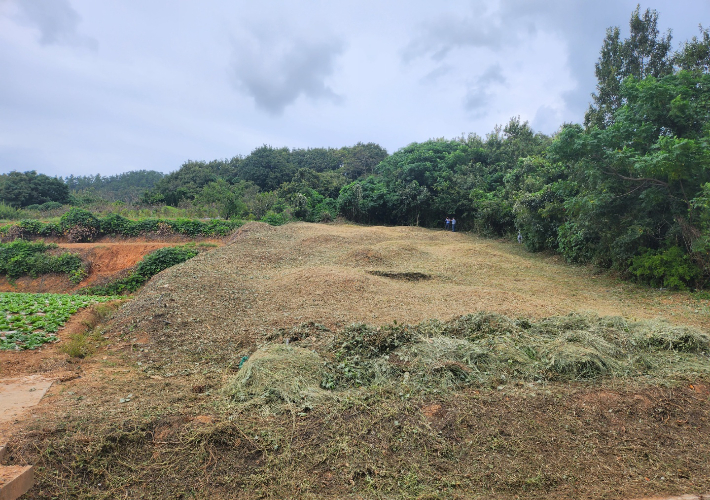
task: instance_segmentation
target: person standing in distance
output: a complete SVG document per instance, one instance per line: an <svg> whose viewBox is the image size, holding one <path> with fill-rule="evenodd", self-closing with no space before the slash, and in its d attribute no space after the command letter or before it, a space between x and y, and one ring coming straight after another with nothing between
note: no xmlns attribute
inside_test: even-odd
<svg viewBox="0 0 710 500"><path fill-rule="evenodd" d="M449 217L448 216L445 220L445 230L449 230L451 221Z"/></svg>
<svg viewBox="0 0 710 500"><path fill-rule="evenodd" d="M453 218L451 220L451 228L452 232L455 232L455 228L456 220L457 219Z"/></svg>

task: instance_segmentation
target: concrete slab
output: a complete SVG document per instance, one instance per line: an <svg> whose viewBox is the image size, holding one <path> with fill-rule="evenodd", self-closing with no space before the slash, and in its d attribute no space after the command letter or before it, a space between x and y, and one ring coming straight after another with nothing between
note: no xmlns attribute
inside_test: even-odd
<svg viewBox="0 0 710 500"><path fill-rule="evenodd" d="M48 379L40 375L31 375L26 377L16 378L0 379L0 425L16 420L19 417L29 408L36 405L45 394L53 382L53 379Z"/></svg>
<svg viewBox="0 0 710 500"><path fill-rule="evenodd" d="M33 466L0 466L0 500L15 500L28 491L33 486L34 475Z"/></svg>

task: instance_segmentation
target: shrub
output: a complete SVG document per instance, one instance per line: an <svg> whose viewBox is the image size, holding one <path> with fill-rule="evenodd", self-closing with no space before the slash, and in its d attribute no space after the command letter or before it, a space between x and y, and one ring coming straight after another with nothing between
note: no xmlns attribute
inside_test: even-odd
<svg viewBox="0 0 710 500"><path fill-rule="evenodd" d="M663 251L656 251L648 250L642 255L635 257L632 261L629 271L640 281L655 287L663 287L684 290L693 285L701 276L701 270L692 263L690 259L681 248L675 246Z"/></svg>
<svg viewBox="0 0 710 500"><path fill-rule="evenodd" d="M288 222L288 220L284 213L276 213L272 211L268 211L261 220L261 221L269 224L273 226L277 226L282 225Z"/></svg>
<svg viewBox="0 0 710 500"><path fill-rule="evenodd" d="M100 220L100 230L102 234L109 234L126 235L126 233L130 232L130 228L132 224L132 221L120 215L112 213Z"/></svg>
<svg viewBox="0 0 710 500"><path fill-rule="evenodd" d="M20 211L13 207L4 203L5 202L0 202L0 219L17 220L20 216Z"/></svg>
<svg viewBox="0 0 710 500"><path fill-rule="evenodd" d="M153 276L163 270L183 262L197 255L198 251L196 249L183 246L184 247L168 247L157 250L146 256L138 265L133 273L126 277L112 282L103 286L86 287L77 292L84 295L118 295L135 291Z"/></svg>
<svg viewBox="0 0 710 500"><path fill-rule="evenodd" d="M23 219L17 224L25 233L33 235L38 235L43 225L40 221L32 219Z"/></svg>
<svg viewBox="0 0 710 500"><path fill-rule="evenodd" d="M60 224L54 223L44 223L39 230L39 236L43 237L47 237L56 236L62 235L62 232Z"/></svg>
<svg viewBox="0 0 710 500"><path fill-rule="evenodd" d="M157 219L144 219L136 222L134 226L136 234L142 234L154 232L158 232L158 226L161 221Z"/></svg>
<svg viewBox="0 0 710 500"><path fill-rule="evenodd" d="M198 236L202 234L203 228L204 225L199 221L190 219L180 218L175 220L167 222L167 223L174 232L177 233L190 236Z"/></svg>
<svg viewBox="0 0 710 500"><path fill-rule="evenodd" d="M185 247L166 247L157 250L147 255L138 265L135 273L141 276L146 280L163 270L186 261L198 254L197 250Z"/></svg>
<svg viewBox="0 0 710 500"><path fill-rule="evenodd" d="M45 212L61 208L63 207L62 203L51 201L49 202L43 203L43 204L39 206L39 210Z"/></svg>
<svg viewBox="0 0 710 500"><path fill-rule="evenodd" d="M62 231L70 242L81 242L92 241L100 232L100 221L90 211L74 207L61 217L60 224Z"/></svg>
<svg viewBox="0 0 710 500"><path fill-rule="evenodd" d="M62 273L70 275L73 280L81 280L85 276L83 263L78 255L66 253L56 256L46 254L47 250L56 248L56 245L48 245L42 242L29 242L18 239L10 243L0 245L0 273L5 275L12 279L27 275L34 277L45 274Z"/></svg>

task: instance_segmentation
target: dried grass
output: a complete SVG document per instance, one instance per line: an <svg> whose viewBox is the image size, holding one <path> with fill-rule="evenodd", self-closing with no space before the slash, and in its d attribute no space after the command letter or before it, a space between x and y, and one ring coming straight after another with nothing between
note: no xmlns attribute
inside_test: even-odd
<svg viewBox="0 0 710 500"><path fill-rule="evenodd" d="M405 382L418 392L437 392L461 385L496 385L516 381L563 381L600 379L606 377L624 378L641 376L659 381L666 381L691 375L710 376L710 352L707 334L688 327L680 328L657 322L627 322L620 318L602 318L591 315L572 315L544 319L538 322L515 320L496 314L479 313L460 317L448 322L432 321L409 327L372 327L358 325L339 332L331 348L337 354L330 368L332 385L345 389L355 386L398 384ZM371 349L366 351L351 348L354 339L363 339ZM401 330L408 331L408 336L393 336Z"/></svg>
<svg viewBox="0 0 710 500"><path fill-rule="evenodd" d="M223 393L232 400L263 407L265 413L278 411L283 404L309 408L325 396L320 386L323 376L323 359L316 353L310 350L285 344L269 344L254 352L243 365L236 375L229 380L223 389Z"/></svg>

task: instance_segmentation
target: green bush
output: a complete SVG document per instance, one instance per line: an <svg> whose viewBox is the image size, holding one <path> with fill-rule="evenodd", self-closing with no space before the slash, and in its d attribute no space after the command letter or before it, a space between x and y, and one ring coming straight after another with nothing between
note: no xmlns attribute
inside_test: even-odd
<svg viewBox="0 0 710 500"><path fill-rule="evenodd" d="M286 217L284 213L276 213L272 211L268 211L261 220L261 221L269 224L273 226L277 226L282 225L288 222L288 218Z"/></svg>
<svg viewBox="0 0 710 500"><path fill-rule="evenodd" d="M661 287L682 290L692 287L702 274L699 268L695 266L681 248L674 246L664 251L656 251L648 250L642 255L635 257L632 261L629 271L640 281L655 287Z"/></svg>
<svg viewBox="0 0 710 500"><path fill-rule="evenodd" d="M130 229L132 225L132 221L117 214L109 214L109 215L100 220L100 230L102 234L110 234L125 235L130 232Z"/></svg>
<svg viewBox="0 0 710 500"><path fill-rule="evenodd" d="M192 248L182 247L166 247L157 250L147 255L138 265L136 269L136 274L145 278L146 280L163 270L186 261L198 254L198 251Z"/></svg>
<svg viewBox="0 0 710 500"><path fill-rule="evenodd" d="M242 221L235 220L227 221L229 220L214 219L209 221L204 225L203 234L207 236L225 236L235 229L243 225Z"/></svg>
<svg viewBox="0 0 710 500"><path fill-rule="evenodd" d="M82 242L91 241L99 235L100 231L100 222L98 218L93 215L90 211L84 209L73 207L60 218L60 226L64 234L70 242Z"/></svg>
<svg viewBox="0 0 710 500"><path fill-rule="evenodd" d="M15 208L0 201L0 219L14 220L18 219L21 215L20 216L21 212Z"/></svg>
<svg viewBox="0 0 710 500"><path fill-rule="evenodd" d="M136 234L131 234L131 236L135 235L148 233L153 232L157 232L161 221L157 219L143 219L134 223L132 230Z"/></svg>
<svg viewBox="0 0 710 500"><path fill-rule="evenodd" d="M39 210L45 212L52 210L58 209L63 207L62 203L52 201L41 204L39 207Z"/></svg>
<svg viewBox="0 0 710 500"><path fill-rule="evenodd" d="M19 221L16 225L20 231L23 237L26 236L39 236L43 227L43 223L37 220L33 219L24 219Z"/></svg>
<svg viewBox="0 0 710 500"><path fill-rule="evenodd" d="M202 235L204 224L198 220L180 218L166 222L175 233L181 234L193 237Z"/></svg>
<svg viewBox="0 0 710 500"><path fill-rule="evenodd" d="M0 244L0 273L12 279L27 275L34 277L45 274L58 273L68 274L74 280L83 278L83 272L84 266L79 256L69 253L64 253L57 256L46 254L46 251L57 247L53 244L46 244L42 242L29 242L19 239L10 243Z"/></svg>
<svg viewBox="0 0 710 500"><path fill-rule="evenodd" d="M77 293L84 295L118 295L135 291L153 276L168 268L186 261L198 254L198 251L194 248L185 246L181 247L168 247L157 250L146 256L138 265L133 273L126 277L112 282L103 286L85 287Z"/></svg>
<svg viewBox="0 0 710 500"><path fill-rule="evenodd" d="M43 223L39 230L38 235L41 237L47 237L58 236L62 235L61 225L57 223Z"/></svg>

